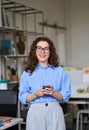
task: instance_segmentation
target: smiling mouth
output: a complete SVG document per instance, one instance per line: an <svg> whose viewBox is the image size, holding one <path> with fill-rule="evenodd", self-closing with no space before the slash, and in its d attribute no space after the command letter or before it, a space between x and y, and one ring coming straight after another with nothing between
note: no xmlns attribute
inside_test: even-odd
<svg viewBox="0 0 89 130"><path fill-rule="evenodd" d="M38 55L42 58L45 58L47 56L45 55Z"/></svg>

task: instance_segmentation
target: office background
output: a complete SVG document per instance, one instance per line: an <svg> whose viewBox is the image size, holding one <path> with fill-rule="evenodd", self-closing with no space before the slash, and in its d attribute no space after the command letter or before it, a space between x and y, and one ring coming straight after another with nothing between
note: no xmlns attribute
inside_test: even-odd
<svg viewBox="0 0 89 130"><path fill-rule="evenodd" d="M55 44L57 51L59 55L60 59L62 65L72 67L76 67L80 68L89 66L88 59L89 61L89 54L88 56L89 50L88 51L89 45L89 12L89 0L36 0L13 0L15 2L41 10L44 12L44 21L47 25L51 25L53 27L45 26L44 25L44 30L45 36L47 36L53 40ZM63 27L61 30L60 27ZM73 114L76 115L76 113ZM76 110L75 112L77 112ZM29 25L30 27L30 24Z"/></svg>
<svg viewBox="0 0 89 130"><path fill-rule="evenodd" d="M61 64L62 64L65 66L82 67L89 66L89 27L89 0L36 0L14 0L15 2L22 3L28 6L34 7L34 8L42 10L44 13L44 21L48 22L46 23L52 25L58 24L57 25L59 26L66 27L66 30L59 29L46 27L44 29L46 37L47 36L51 38L54 42L61 60Z"/></svg>

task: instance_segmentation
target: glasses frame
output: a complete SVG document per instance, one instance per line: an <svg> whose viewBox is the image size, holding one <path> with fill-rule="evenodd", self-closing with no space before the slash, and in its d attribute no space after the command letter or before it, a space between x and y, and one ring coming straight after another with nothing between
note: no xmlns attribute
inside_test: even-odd
<svg viewBox="0 0 89 130"><path fill-rule="evenodd" d="M47 53L51 50L49 49L51 48L47 47L42 48L41 46L37 46L36 48L37 52L42 52L43 51Z"/></svg>

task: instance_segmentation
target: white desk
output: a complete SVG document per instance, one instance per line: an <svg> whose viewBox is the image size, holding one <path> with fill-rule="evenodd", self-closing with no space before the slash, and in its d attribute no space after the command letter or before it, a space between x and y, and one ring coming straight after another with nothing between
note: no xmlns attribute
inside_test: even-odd
<svg viewBox="0 0 89 130"><path fill-rule="evenodd" d="M71 95L71 98L89 98L89 93L84 93L86 92L82 93L76 93L78 92L74 93Z"/></svg>
<svg viewBox="0 0 89 130"><path fill-rule="evenodd" d="M11 122L10 123L5 125L1 127L0 126L0 130L3 130L13 126L18 124L22 122L24 120L21 118L15 118L11 119Z"/></svg>
<svg viewBox="0 0 89 130"><path fill-rule="evenodd" d="M89 104L89 93L76 93L78 92L72 94L68 103L71 104Z"/></svg>

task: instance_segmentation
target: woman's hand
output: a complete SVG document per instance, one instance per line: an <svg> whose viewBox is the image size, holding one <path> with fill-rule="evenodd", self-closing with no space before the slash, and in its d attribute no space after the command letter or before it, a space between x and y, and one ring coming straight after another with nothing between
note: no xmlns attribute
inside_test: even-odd
<svg viewBox="0 0 89 130"><path fill-rule="evenodd" d="M29 102L37 98L45 95L45 89L41 88L36 91L27 95L26 101Z"/></svg>
<svg viewBox="0 0 89 130"><path fill-rule="evenodd" d="M54 90L55 89L51 86L45 86L41 88L34 93L39 97L46 95L50 95L59 100L63 100L61 93Z"/></svg>
<svg viewBox="0 0 89 130"><path fill-rule="evenodd" d="M49 87L45 87L44 90L44 94L51 95L53 95L54 91L53 87L51 86Z"/></svg>
<svg viewBox="0 0 89 130"><path fill-rule="evenodd" d="M44 87L46 88L43 87L36 91L35 90L35 94L39 97L46 95L45 94L49 95L53 95L54 91L53 87L51 86L49 87Z"/></svg>
<svg viewBox="0 0 89 130"><path fill-rule="evenodd" d="M38 97L44 96L45 94L45 89L41 88L39 89L38 90L34 92Z"/></svg>

